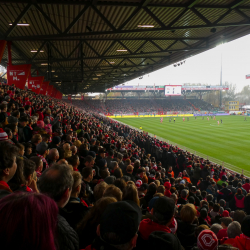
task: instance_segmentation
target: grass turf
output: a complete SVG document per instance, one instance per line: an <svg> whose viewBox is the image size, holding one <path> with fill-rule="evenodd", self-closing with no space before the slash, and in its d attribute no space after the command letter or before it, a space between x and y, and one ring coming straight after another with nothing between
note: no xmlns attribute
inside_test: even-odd
<svg viewBox="0 0 250 250"><path fill-rule="evenodd" d="M186 116L184 123L181 117L176 117L176 121L169 122L169 117L163 117L163 123L160 123L160 118L116 118L116 120L138 128L142 125L143 130L161 137L165 139L184 146L209 156L220 160L246 170L250 171L250 117L247 117L247 121L244 121L245 117L241 116L217 116L216 121L209 118L209 122L205 116L203 121L201 116L195 120L195 117L190 117L188 122ZM223 119L223 123L217 124L217 120Z"/></svg>

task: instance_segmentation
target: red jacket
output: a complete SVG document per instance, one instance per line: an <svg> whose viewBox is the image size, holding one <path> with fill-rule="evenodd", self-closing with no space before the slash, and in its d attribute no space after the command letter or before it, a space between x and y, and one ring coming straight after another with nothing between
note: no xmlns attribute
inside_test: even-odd
<svg viewBox="0 0 250 250"><path fill-rule="evenodd" d="M228 237L227 232L227 228L219 230L218 235L217 233L217 238L220 240L224 238L224 237Z"/></svg>
<svg viewBox="0 0 250 250"><path fill-rule="evenodd" d="M242 186L246 191L248 194L250 189L250 184L248 183L246 183L243 185Z"/></svg>
<svg viewBox="0 0 250 250"><path fill-rule="evenodd" d="M139 231L141 235L141 236L144 240L148 240L149 237L152 232L159 231L168 232L166 233L171 233L171 230L167 227L154 222L150 219L146 219L142 220L139 226Z"/></svg>
<svg viewBox="0 0 250 250"><path fill-rule="evenodd" d="M240 234L242 235L238 236L234 239L234 244L232 245L240 250L250 250L250 238L244 235L245 234Z"/></svg>

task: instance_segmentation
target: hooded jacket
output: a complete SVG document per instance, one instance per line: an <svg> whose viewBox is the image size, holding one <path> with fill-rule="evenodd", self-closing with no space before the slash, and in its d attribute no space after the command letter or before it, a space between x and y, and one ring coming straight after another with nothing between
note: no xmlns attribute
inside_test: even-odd
<svg viewBox="0 0 250 250"><path fill-rule="evenodd" d="M232 245L240 250L250 250L250 238L244 235L245 234L240 234L242 235L238 236L234 239L234 244Z"/></svg>
<svg viewBox="0 0 250 250"><path fill-rule="evenodd" d="M171 231L168 226L162 225L161 225L155 222L150 219L146 219L142 220L139 226L139 232L143 240L148 240L149 235L153 232L156 231L163 231L169 233L171 233Z"/></svg>

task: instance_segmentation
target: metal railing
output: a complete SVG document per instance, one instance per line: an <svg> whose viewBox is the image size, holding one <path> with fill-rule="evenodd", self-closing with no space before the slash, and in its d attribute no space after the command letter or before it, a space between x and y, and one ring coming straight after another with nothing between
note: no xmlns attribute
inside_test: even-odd
<svg viewBox="0 0 250 250"><path fill-rule="evenodd" d="M250 177L250 171L245 170L233 165L210 156L206 155L202 153L187 147L171 141L167 140L164 138L158 136L151 133L148 133L148 135L161 141L167 142L167 143L171 145L176 146L181 149L185 151L189 152L201 158L206 159L215 164L220 165L224 168L231 172L237 173L240 174L244 174L244 176ZM140 129L137 128L111 118L108 119L116 120L115 121L127 126L130 127L130 128L141 132Z"/></svg>

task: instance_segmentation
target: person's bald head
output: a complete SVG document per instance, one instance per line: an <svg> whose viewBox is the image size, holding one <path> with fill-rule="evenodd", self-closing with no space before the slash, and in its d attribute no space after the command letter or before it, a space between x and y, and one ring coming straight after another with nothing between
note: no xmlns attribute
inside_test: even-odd
<svg viewBox="0 0 250 250"><path fill-rule="evenodd" d="M75 155L77 152L77 147L74 145L73 144L70 148L71 152L72 150L72 155Z"/></svg>
<svg viewBox="0 0 250 250"><path fill-rule="evenodd" d="M59 159L59 153L57 149L55 148L51 149L50 148L49 155L50 156L48 156L50 160L51 160L55 161Z"/></svg>
<svg viewBox="0 0 250 250"><path fill-rule="evenodd" d="M63 164L68 165L68 161L66 159L62 159L58 161L57 164Z"/></svg>

